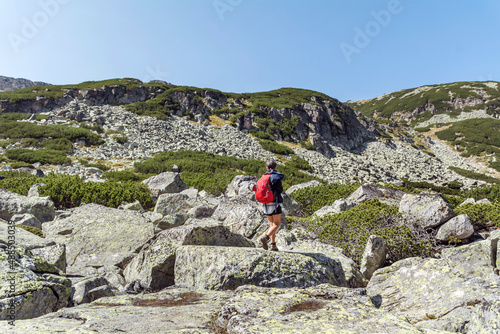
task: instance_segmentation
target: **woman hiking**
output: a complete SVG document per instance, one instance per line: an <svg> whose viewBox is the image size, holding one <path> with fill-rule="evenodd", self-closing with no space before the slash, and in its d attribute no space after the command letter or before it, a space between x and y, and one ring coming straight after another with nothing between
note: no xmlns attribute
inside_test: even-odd
<svg viewBox="0 0 500 334"><path fill-rule="evenodd" d="M266 162L267 171L264 175L269 175L269 184L274 197L274 201L267 203L263 203L263 210L269 221L270 227L267 233L260 240L262 246L266 251L268 248L268 243L270 240L271 250L274 251L278 251L276 244L276 233L279 228L281 223L281 219L283 203L283 199L281 195L283 189L281 181L284 177L284 175L276 171L277 165L276 160L270 160Z"/></svg>

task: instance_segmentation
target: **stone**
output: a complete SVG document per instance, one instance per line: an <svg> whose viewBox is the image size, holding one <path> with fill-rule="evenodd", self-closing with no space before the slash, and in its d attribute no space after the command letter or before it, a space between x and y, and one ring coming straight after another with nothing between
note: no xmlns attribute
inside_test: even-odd
<svg viewBox="0 0 500 334"><path fill-rule="evenodd" d="M387 252L387 247L384 239L381 237L375 235L371 235L368 240L362 257L361 264L361 273L369 280L372 276L375 271L376 270L384 266L386 258Z"/></svg>
<svg viewBox="0 0 500 334"><path fill-rule="evenodd" d="M9 224L7 221L0 219L0 240L7 244L8 244L9 238L15 230L15 241L17 245L21 245L29 250L37 248L40 248L57 245L54 241L45 239L38 236L21 228L16 228L14 223Z"/></svg>
<svg viewBox="0 0 500 334"><path fill-rule="evenodd" d="M482 199L478 201L477 200L475 204L492 204L488 199L484 198L485 199Z"/></svg>
<svg viewBox="0 0 500 334"><path fill-rule="evenodd" d="M67 306L67 302L71 292L71 282L65 278L59 269L32 253L24 247L19 245L10 247L4 244L0 243L0 283L0 320L8 320L10 315L9 308L14 304L14 311L16 319L28 319L37 317L57 310L63 307ZM16 291L13 296L11 291Z"/></svg>
<svg viewBox="0 0 500 334"><path fill-rule="evenodd" d="M372 199L377 199L381 202L390 205L399 205L401 198L406 194L402 191L371 184L364 184L351 194L347 199L356 203L359 204Z"/></svg>
<svg viewBox="0 0 500 334"><path fill-rule="evenodd" d="M178 193L188 188L188 187L181 179L179 173L167 172L162 173L151 177L143 181L149 188L153 197L158 198L161 194L170 193Z"/></svg>
<svg viewBox="0 0 500 334"><path fill-rule="evenodd" d="M312 214L318 217L322 217L329 214L335 214L348 210L353 207L357 205L354 201L346 199L338 199L330 206L325 206L319 209L315 212Z"/></svg>
<svg viewBox="0 0 500 334"><path fill-rule="evenodd" d="M192 218L199 219L208 218L212 216L215 211L215 209L208 207L204 205L200 205L190 209L187 213L187 217Z"/></svg>
<svg viewBox="0 0 500 334"><path fill-rule="evenodd" d="M304 214L301 209L301 205L285 193L282 193L283 202L283 206L285 215L290 216L304 216Z"/></svg>
<svg viewBox="0 0 500 334"><path fill-rule="evenodd" d="M244 196L250 199L254 198L255 192L254 194L253 187L257 184L258 178L254 176L240 175L236 175L226 189L225 196L230 198L240 196Z"/></svg>
<svg viewBox="0 0 500 334"><path fill-rule="evenodd" d="M206 334L215 333L210 329L214 321L214 315L218 313L231 294L230 292L212 291L195 291L190 289L176 288L155 293L136 295L124 295L100 298L91 303L87 303L70 308L66 308L35 319L23 320L16 320L15 326L11 326L5 321L0 321L0 332L19 334L34 333L46 334L51 333L112 333L116 332L133 334L140 333L158 333L175 334L179 333Z"/></svg>
<svg viewBox="0 0 500 334"><path fill-rule="evenodd" d="M467 238L471 236L474 232L474 228L467 214L463 214L452 218L442 225L440 226L437 234L436 239L444 242L448 241L452 238L462 240Z"/></svg>
<svg viewBox="0 0 500 334"><path fill-rule="evenodd" d="M451 205L441 194L406 194L401 199L399 207L399 212L402 213L404 218L415 220L415 222L424 228L432 228L441 225L450 219L455 216Z"/></svg>
<svg viewBox="0 0 500 334"><path fill-rule="evenodd" d="M292 193L300 189L306 188L309 187L313 187L321 185L322 183L318 181L314 180L312 181L311 181L292 186L287 189L286 192L287 195L291 196Z"/></svg>
<svg viewBox="0 0 500 334"><path fill-rule="evenodd" d="M189 188L184 190L180 192L180 194L184 194L188 195L190 199L196 199L198 196L200 192L195 188L191 187Z"/></svg>
<svg viewBox="0 0 500 334"><path fill-rule="evenodd" d="M114 296L115 294L112 288L108 285L105 285L97 287L87 292L88 297L91 302L101 298Z"/></svg>
<svg viewBox="0 0 500 334"><path fill-rule="evenodd" d="M186 221L188 217L188 215L183 213L175 213L177 214L163 216L159 221L155 222L155 226L162 230L164 230L183 225Z"/></svg>
<svg viewBox="0 0 500 334"><path fill-rule="evenodd" d="M154 212L159 213L163 215L170 215L182 212L187 213L192 207L188 202L189 196L185 194L167 193L159 196L155 206Z"/></svg>
<svg viewBox="0 0 500 334"><path fill-rule="evenodd" d="M66 273L66 269L67 265L66 260L66 247L64 244L58 245L48 246L41 248L35 248L31 250L32 254L39 256L50 264L56 267L62 271L60 272Z"/></svg>
<svg viewBox="0 0 500 334"><path fill-rule="evenodd" d="M233 233L219 222L212 220L208 220L204 222L176 227L163 231L158 234L147 244L143 247L139 253L124 270L124 277L128 283L139 281L141 288L156 291L174 284L174 267L176 260L176 249L182 245L215 245L220 246L249 247L254 247L254 243L240 235Z"/></svg>
<svg viewBox="0 0 500 334"><path fill-rule="evenodd" d="M72 210L68 217L43 224L43 230L47 240L51 240L59 244L65 244L68 262L67 273L88 276L95 276L98 269L102 267L113 271L115 267L124 268L146 242L154 236L154 225L147 222L141 214L135 211L115 209L95 204L86 204Z"/></svg>
<svg viewBox="0 0 500 334"><path fill-rule="evenodd" d="M339 286L347 286L345 275L339 262L319 254L307 253L303 254L295 253L265 251L261 249L237 247L191 246L182 246L176 249L175 271L175 285L213 290L231 290L246 284L268 287L277 287L282 288L314 286L323 283L329 283Z"/></svg>
<svg viewBox="0 0 500 334"><path fill-rule="evenodd" d="M467 198L466 200L459 205L459 207L467 204L476 204L476 202L474 198Z"/></svg>
<svg viewBox="0 0 500 334"><path fill-rule="evenodd" d="M46 184L44 183L38 183L32 186L31 186L28 192L28 197L40 197L39 193L38 188L42 186L46 186Z"/></svg>
<svg viewBox="0 0 500 334"><path fill-rule="evenodd" d="M93 295L89 295L89 292L96 288L104 286L107 287L110 283L103 277L94 277L96 278L91 278L77 283L73 285L72 301L75 306L78 305L91 302L96 299L92 299Z"/></svg>
<svg viewBox="0 0 500 334"><path fill-rule="evenodd" d="M135 201L131 203L123 202L122 202L118 208L118 209L127 210L131 210L136 211L143 212L144 210L142 206L138 200Z"/></svg>
<svg viewBox="0 0 500 334"><path fill-rule="evenodd" d="M6 220L10 220L13 215L18 214L30 213L38 219L42 223L53 220L55 216L54 202L48 197L29 197L17 194L18 193L11 192L5 189L0 189L0 218Z"/></svg>
<svg viewBox="0 0 500 334"><path fill-rule="evenodd" d="M16 214L11 217L11 220L15 222L16 225L21 225L35 227L41 229L42 225L42 224L36 217L31 214L27 213L23 214Z"/></svg>
<svg viewBox="0 0 500 334"><path fill-rule="evenodd" d="M397 317L377 308L366 294L365 289L350 289L333 286L329 284L323 284L308 288L300 288L285 289L260 287L247 285L237 288L229 300L224 304L215 321L217 332L225 332L234 334L255 333L271 334L278 333L295 333L299 334L322 333L398 333L416 334L422 333L418 328L402 318ZM446 333L437 331L432 334Z"/></svg>

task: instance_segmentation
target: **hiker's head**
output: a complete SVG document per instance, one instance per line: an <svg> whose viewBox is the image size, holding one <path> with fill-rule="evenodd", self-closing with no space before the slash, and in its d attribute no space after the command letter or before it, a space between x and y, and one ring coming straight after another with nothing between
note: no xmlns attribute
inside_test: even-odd
<svg viewBox="0 0 500 334"><path fill-rule="evenodd" d="M276 161L274 160L269 160L266 162L266 166L268 170L274 169L272 170L276 169L277 165Z"/></svg>

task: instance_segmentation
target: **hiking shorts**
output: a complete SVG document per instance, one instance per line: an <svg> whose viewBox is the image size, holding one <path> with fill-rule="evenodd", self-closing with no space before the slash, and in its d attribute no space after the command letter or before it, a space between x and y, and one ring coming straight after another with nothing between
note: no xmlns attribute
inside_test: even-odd
<svg viewBox="0 0 500 334"><path fill-rule="evenodd" d="M283 204L282 203L278 203L272 202L273 203L263 204L263 211L266 216L270 216L283 213L282 212L282 208Z"/></svg>

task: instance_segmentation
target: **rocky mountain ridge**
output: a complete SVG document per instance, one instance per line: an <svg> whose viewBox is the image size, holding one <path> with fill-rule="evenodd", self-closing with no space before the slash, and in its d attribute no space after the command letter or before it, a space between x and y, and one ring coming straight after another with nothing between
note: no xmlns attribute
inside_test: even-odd
<svg viewBox="0 0 500 334"><path fill-rule="evenodd" d="M21 78L15 78L3 76L0 76L0 92L5 91L11 91L21 89L28 87L37 86L49 85L48 83L37 81L34 82L30 80Z"/></svg>

